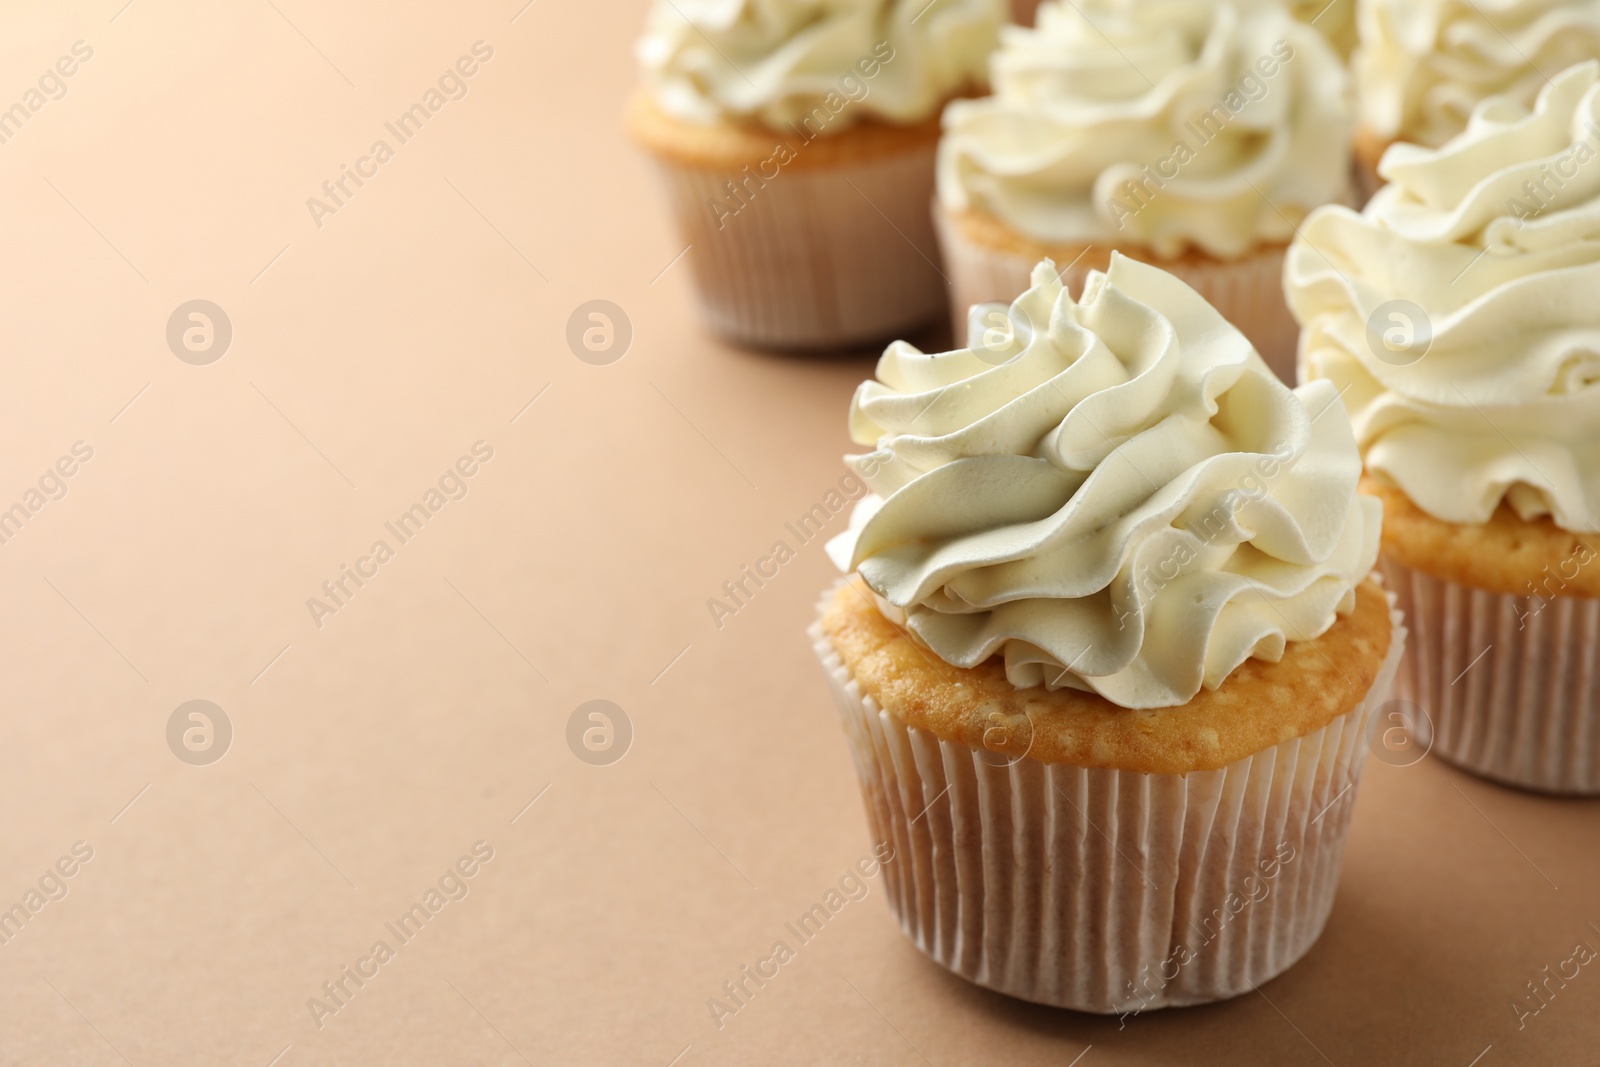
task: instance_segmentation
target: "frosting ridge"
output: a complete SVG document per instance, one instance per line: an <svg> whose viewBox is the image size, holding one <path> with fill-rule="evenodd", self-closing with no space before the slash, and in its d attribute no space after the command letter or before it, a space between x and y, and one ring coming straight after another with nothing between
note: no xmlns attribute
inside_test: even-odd
<svg viewBox="0 0 1600 1067"><path fill-rule="evenodd" d="M1133 243L1172 257L1191 247L1221 258L1237 257L1263 243L1288 242L1295 224L1316 206L1344 198L1349 186L1349 136L1353 121L1348 79L1339 57L1316 30L1292 18L1282 4L1207 0L1049 0L1039 8L1036 28L1005 26L1000 50L990 59L993 96L952 102L945 113L938 169L939 200L949 211L985 211L1024 235L1049 243Z"/></svg>
<svg viewBox="0 0 1600 1067"><path fill-rule="evenodd" d="M1462 131L1476 103L1491 95L1508 95L1529 106L1548 79L1568 66L1600 55L1600 0L1363 0L1357 11L1360 44L1352 59L1363 126L1379 136L1437 147Z"/></svg>
<svg viewBox="0 0 1600 1067"><path fill-rule="evenodd" d="M1286 641L1318 636L1354 605L1354 592L1378 553L1379 504L1356 493L1360 458L1334 388L1321 382L1292 391L1280 383L1245 338L1189 287L1159 269L1114 254L1109 271L1091 273L1080 301L1072 300L1048 259L1035 268L1030 289L1010 305L974 307L967 348L933 355L896 341L851 402L851 437L875 450L846 459L871 490L828 550L841 569L858 569L893 619L948 663L968 668L1000 653L1012 685L1089 689L1128 709L1175 706L1220 683L1246 658L1279 659Z"/></svg>
<svg viewBox="0 0 1600 1067"><path fill-rule="evenodd" d="M1480 103L1463 133L1436 150L1401 143L1388 150L1379 168L1389 181L1360 214L1341 208L1324 209L1308 220L1286 261L1286 287L1291 308L1304 327L1300 350L1301 378L1327 378L1344 393L1368 468L1392 481L1430 515L1449 522L1482 523L1505 501L1525 520L1548 515L1564 530L1600 532L1600 300L1600 67L1594 60L1558 74L1530 108L1507 96Z"/></svg>
<svg viewBox="0 0 1600 1067"><path fill-rule="evenodd" d="M828 0L653 0L636 54L646 81L661 108L671 115L694 122L758 121L775 128L812 121L811 135L837 132L866 117L904 125L930 118L947 98L986 83L985 64L1007 9L1001 0Z"/></svg>

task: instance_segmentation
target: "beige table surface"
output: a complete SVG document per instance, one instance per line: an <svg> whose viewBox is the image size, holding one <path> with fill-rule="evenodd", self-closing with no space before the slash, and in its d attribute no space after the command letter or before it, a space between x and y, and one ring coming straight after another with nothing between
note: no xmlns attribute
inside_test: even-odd
<svg viewBox="0 0 1600 1067"><path fill-rule="evenodd" d="M805 361L729 350L698 330L685 265L648 168L618 132L641 5L560 0L322 5L303 0L18 2L0 13L0 108L11 105L80 40L92 56L0 146L6 229L0 280L0 509L60 487L0 548L1 908L54 894L0 948L0 1061L9 1064L940 1064L1576 1064L1600 1061L1600 969L1585 968L1519 1029L1511 1003L1578 944L1600 945L1600 809L1495 789L1428 759L1408 768L1370 763L1351 832L1340 895L1325 935L1291 973L1234 1002L1117 1022L1028 1006L963 984L924 960L890 920L878 878L719 1030L706 1005L870 848L841 731L803 633L831 567L813 541L738 614L714 626L705 603L838 481L847 401L873 354ZM635 334L623 358L606 366L580 362L564 339L573 309L597 297L623 307ZM625 759L592 767L568 747L568 719L589 699L614 701L633 727ZM234 334L222 358L200 366L177 358L165 339L169 316L192 298L221 306ZM221 708L234 733L221 760L182 762L166 740L175 708L199 698ZM406 544L385 530L480 440L493 456ZM480 40L493 54L406 144L384 130ZM407 942L388 931L478 841L491 858ZM382 137L396 151L319 226L306 202ZM395 552L337 611L314 620L306 602L383 538ZM334 1013L307 1004L382 939L394 952ZM93 455L59 483L45 474L78 443Z"/></svg>

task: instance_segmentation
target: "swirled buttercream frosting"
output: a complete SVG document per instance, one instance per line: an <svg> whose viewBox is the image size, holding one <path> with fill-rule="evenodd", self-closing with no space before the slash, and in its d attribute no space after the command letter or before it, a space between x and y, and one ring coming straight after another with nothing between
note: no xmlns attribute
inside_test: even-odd
<svg viewBox="0 0 1600 1067"><path fill-rule="evenodd" d="M1547 80L1570 65L1600 55L1600 0L1363 0L1358 6L1359 45L1352 59L1361 125L1382 138L1438 146L1463 131L1474 107L1489 95L1508 95L1529 106Z"/></svg>
<svg viewBox="0 0 1600 1067"><path fill-rule="evenodd" d="M1349 184L1349 144L1353 115L1347 76L1337 54L1316 30L1293 19L1282 4L1207 0L1081 0L1077 3L1045 2L1032 29L1007 26L991 63L992 97L953 102L946 110L938 166L938 197L947 211L985 213L1040 242L1137 245L1170 257L1192 247L1221 258L1235 258L1264 243L1287 243L1296 224L1314 207L1345 198Z"/></svg>
<svg viewBox="0 0 1600 1067"><path fill-rule="evenodd" d="M1243 336L1185 283L1157 268L1114 254L1108 271L1090 273L1080 300L1074 302L1048 259L1034 268L1031 287L1009 307L993 303L973 309L968 348L933 355L896 341L855 394L849 415L852 438L874 450L845 460L871 489L828 550L841 569L858 569L888 615L943 661L966 668L1000 655L1012 685L1091 690L1128 709L1183 705L1203 687L1215 688L1248 657L1277 661L1288 641L1317 637L1354 606L1354 589L1374 566L1381 506L1356 491L1362 465L1335 388L1323 381L1293 391L1282 385Z"/></svg>
<svg viewBox="0 0 1600 1067"><path fill-rule="evenodd" d="M1445 522L1482 523L1505 501L1525 520L1547 515L1567 531L1600 532L1600 63L1590 61L1558 74L1529 109L1508 96L1482 102L1463 133L1436 150L1398 143L1385 154L1379 170L1390 180L1360 214L1334 207L1312 215L1286 258L1286 286L1291 308L1302 325L1300 376L1330 380L1345 397L1368 468L1394 482L1422 509Z"/></svg>
<svg viewBox="0 0 1600 1067"><path fill-rule="evenodd" d="M653 0L636 52L645 80L659 106L670 115L695 122L759 121L776 128L802 125L807 138L843 130L866 117L903 125L930 118L948 98L986 84L985 65L1006 12L1005 0L797 0Z"/></svg>

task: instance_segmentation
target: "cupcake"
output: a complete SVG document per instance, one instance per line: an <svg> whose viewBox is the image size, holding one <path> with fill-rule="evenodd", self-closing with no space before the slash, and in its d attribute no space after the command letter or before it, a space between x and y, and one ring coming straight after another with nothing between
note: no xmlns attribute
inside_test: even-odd
<svg viewBox="0 0 1600 1067"><path fill-rule="evenodd" d="M1357 23L1358 0L1287 0L1287 5L1292 15L1298 20L1316 28L1330 44L1343 60L1348 60L1355 48L1358 40Z"/></svg>
<svg viewBox="0 0 1600 1067"><path fill-rule="evenodd" d="M1355 151L1364 197L1383 182L1376 166L1388 145L1399 140L1436 148L1462 132L1476 104L1490 95L1509 95L1528 106L1552 75L1584 59L1600 57L1600 0L1498 0L1492 4L1464 0L1361 0L1357 17L1360 43L1351 63L1359 102Z"/></svg>
<svg viewBox="0 0 1600 1067"><path fill-rule="evenodd" d="M1023 999L1090 1012L1123 1014L1231 997L1289 968L1318 937L1330 909L1371 721L1399 660L1404 634L1382 588L1368 577L1378 548L1381 507L1357 493L1360 459L1336 390L1324 382L1287 389L1236 329L1179 278L1116 253L1074 301L1049 260L1038 264L1029 289L958 351L930 355L897 341L851 403L851 437L873 450L846 461L870 489L828 552L850 576L823 599L812 635L841 712L875 839L893 843L887 894L905 932L931 958L973 982Z"/></svg>
<svg viewBox="0 0 1600 1067"><path fill-rule="evenodd" d="M705 317L713 331L736 343L768 347L827 348L883 339L938 319L948 294L926 208L932 193L939 110L948 99L985 85L985 64L1006 9L1002 0L829 0L654 0L637 52L645 82L628 103L629 132L656 158L684 242Z"/></svg>
<svg viewBox="0 0 1600 1067"><path fill-rule="evenodd" d="M1076 291L1090 270L1106 268L1113 249L1177 274L1238 326L1285 381L1292 376L1296 328L1280 293L1283 254L1296 225L1316 206L1349 198L1350 108L1346 73L1327 41L1277 3L1218 3L1213 0L1089 0L1041 5L1037 29L1006 28L991 62L994 96L950 104L939 149L937 220L958 321L972 303L1012 299L1026 287L1033 264L1047 256L1064 265L1068 287Z"/></svg>
<svg viewBox="0 0 1600 1067"><path fill-rule="evenodd" d="M1381 564L1416 636L1413 655L1402 665L1396 690L1427 714L1417 720L1438 756L1497 781L1555 793L1600 794L1600 567L1591 564L1600 549L1600 190L1600 64L1592 60L1559 73L1529 108L1512 97L1491 98L1477 106L1462 133L1436 149L1396 143L1383 158L1387 183L1360 214L1337 207L1313 214L1289 253L1286 282L1292 307L1303 325L1300 376L1333 384L1349 406L1367 474L1366 489L1386 503Z"/></svg>

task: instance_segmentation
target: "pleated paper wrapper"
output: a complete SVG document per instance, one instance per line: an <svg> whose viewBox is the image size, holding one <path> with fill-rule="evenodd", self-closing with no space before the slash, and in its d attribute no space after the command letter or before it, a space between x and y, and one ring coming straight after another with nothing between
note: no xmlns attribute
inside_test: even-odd
<svg viewBox="0 0 1600 1067"><path fill-rule="evenodd" d="M1231 263L1192 258L1168 260L1135 248L1120 251L1169 271L1194 289L1244 334L1280 379L1292 386L1296 381L1295 362L1299 328L1287 306L1282 287L1285 247L1267 246ZM966 336L968 311L972 305L994 301L1010 302L1027 290L1036 258L1018 251L991 247L972 240L946 211L936 205L933 211L947 275L951 284L950 299L953 327L958 342ZM1106 260L1090 253L1074 264L1056 262L1066 288L1077 298L1090 271Z"/></svg>
<svg viewBox="0 0 1600 1067"><path fill-rule="evenodd" d="M896 859L884 867L888 900L905 933L929 957L970 982L1029 1001L1088 1012L1122 1014L1220 1000L1251 990L1294 964L1320 935L1332 906L1351 814L1374 715L1390 688L1406 640L1402 619L1394 612L1391 647L1371 690L1358 706L1316 731L1214 770L1177 774L1145 774L1007 758L906 725L862 691L817 623L810 631L835 695L859 776L873 839L893 841Z"/></svg>
<svg viewBox="0 0 1600 1067"><path fill-rule="evenodd" d="M1434 577L1384 558L1381 566L1414 632L1413 651L1401 666L1395 695L1418 706L1427 716L1413 715L1412 729L1420 745L1454 765L1499 782L1541 792L1576 795L1600 795L1600 599L1558 596L1550 599L1494 593Z"/></svg>
<svg viewBox="0 0 1600 1067"><path fill-rule="evenodd" d="M734 343L763 348L825 349L890 340L936 321L946 309L947 287L938 267L938 245L926 208L933 189L936 140L926 144L826 166L782 168L760 187L748 181L739 200L731 199L726 183L746 180L740 171L698 168L658 157L657 163L683 238L703 311L711 330Z"/></svg>

